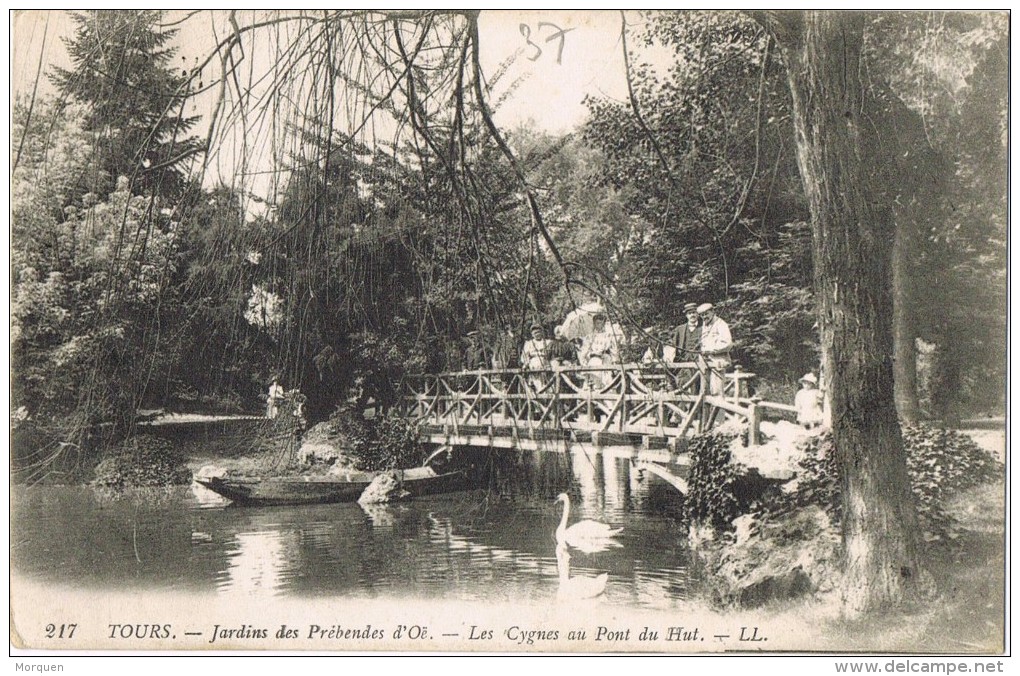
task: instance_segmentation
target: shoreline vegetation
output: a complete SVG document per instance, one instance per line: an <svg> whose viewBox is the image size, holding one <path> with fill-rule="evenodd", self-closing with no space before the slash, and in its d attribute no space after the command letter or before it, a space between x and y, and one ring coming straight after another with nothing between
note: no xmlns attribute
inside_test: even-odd
<svg viewBox="0 0 1020 676"><path fill-rule="evenodd" d="M1005 431L984 429L954 431L919 427L904 428L914 491L918 500L925 545L921 559L924 594L892 611L867 613L853 621L843 617L840 590L841 545L838 527L832 522L839 512L822 508L831 497L809 469L799 489L786 496L787 510L747 512L732 520L732 530L691 526L692 544L698 553L705 598L715 606L733 611L755 608L781 622L810 617L822 627L817 650L995 653L1003 650L1005 495ZM808 499L796 499L806 489Z"/></svg>

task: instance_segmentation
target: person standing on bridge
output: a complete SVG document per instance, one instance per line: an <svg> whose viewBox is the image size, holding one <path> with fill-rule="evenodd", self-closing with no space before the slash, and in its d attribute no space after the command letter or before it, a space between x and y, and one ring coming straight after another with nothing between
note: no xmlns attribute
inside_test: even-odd
<svg viewBox="0 0 1020 676"><path fill-rule="evenodd" d="M582 344L580 355L583 364L589 366L599 366L618 362L619 348L617 338L613 330L606 322L606 315L602 312L596 312L593 316L593 326L592 333L585 338Z"/></svg>
<svg viewBox="0 0 1020 676"><path fill-rule="evenodd" d="M593 314L593 332L584 339L579 355L580 361L583 365L591 367L600 367L619 362L619 347L615 330L607 324L605 313L600 311ZM612 380L612 374L606 371L599 370L588 374L587 379L591 385L600 389L607 387Z"/></svg>
<svg viewBox="0 0 1020 676"><path fill-rule="evenodd" d="M686 324L677 327L674 333L673 342L676 349L676 360L680 362L694 361L701 350L702 325L698 313L698 307L696 303L688 303L683 307L687 320Z"/></svg>
<svg viewBox="0 0 1020 676"><path fill-rule="evenodd" d="M545 335L544 328L540 322L534 322L531 327L531 334L532 338L525 343L521 356L521 363L526 369L533 370L543 370L549 366L548 358L549 342L546 340Z"/></svg>
<svg viewBox="0 0 1020 676"><path fill-rule="evenodd" d="M550 345L547 353L550 363L555 367L577 363L577 350L574 344L570 341L566 339L562 325L559 325L554 328L554 338Z"/></svg>
<svg viewBox="0 0 1020 676"><path fill-rule="evenodd" d="M472 330L467 333L465 340L466 344L464 352L464 363L463 365L466 370L475 370L488 368L489 362L488 351L483 341L481 332L478 330Z"/></svg>
<svg viewBox="0 0 1020 676"><path fill-rule="evenodd" d="M704 357L710 370L709 387L710 394L719 395L723 394L723 387L724 383L723 374L731 365L730 351L732 346L732 338L728 324L715 314L714 307L711 303L705 303L697 307L697 311L702 323L700 340L701 344L700 352Z"/></svg>
<svg viewBox="0 0 1020 676"><path fill-rule="evenodd" d="M533 371L541 371L549 368L549 358L548 354L550 343L545 337L544 327L537 321L531 325L531 332L532 338L525 343L521 356L521 364L525 369ZM536 393L545 387L545 380L541 374L532 374L528 379Z"/></svg>

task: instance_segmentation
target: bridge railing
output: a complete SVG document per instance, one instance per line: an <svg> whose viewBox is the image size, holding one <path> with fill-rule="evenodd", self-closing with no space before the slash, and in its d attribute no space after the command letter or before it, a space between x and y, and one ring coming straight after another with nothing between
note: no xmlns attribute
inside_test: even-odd
<svg viewBox="0 0 1020 676"><path fill-rule="evenodd" d="M593 432L673 438L705 430L733 416L749 420L756 439L757 409L748 392L753 374L741 372L711 374L703 364L683 362L651 364L621 364L598 366L568 366L538 370L521 369L464 371L414 376L407 381L408 393L404 400L407 416L458 435L462 429L480 427Z"/></svg>

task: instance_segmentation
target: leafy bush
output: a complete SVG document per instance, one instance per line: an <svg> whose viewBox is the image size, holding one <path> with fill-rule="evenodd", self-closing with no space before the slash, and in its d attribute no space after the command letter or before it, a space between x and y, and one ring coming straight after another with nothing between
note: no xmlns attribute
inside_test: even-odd
<svg viewBox="0 0 1020 676"><path fill-rule="evenodd" d="M943 509L946 500L955 493L1003 476L1003 465L966 435L955 431L920 424L903 428L904 441L907 451L907 462L914 493L917 499L919 519L928 540L942 540L953 537L953 521Z"/></svg>
<svg viewBox="0 0 1020 676"><path fill-rule="evenodd" d="M360 409L349 405L338 410L330 420L345 441L347 452L354 460L360 470L372 471L419 466L424 459L424 446L420 443L417 426L394 412L389 412L369 418L365 417Z"/></svg>
<svg viewBox="0 0 1020 676"><path fill-rule="evenodd" d="M778 514L786 513L803 507L818 506L825 510L832 523L837 524L841 523L842 497L838 466L835 460L835 449L831 433L826 432L807 439L803 449L804 455L798 464L800 468L796 482L796 490L788 493L775 494L763 505L766 511Z"/></svg>
<svg viewBox="0 0 1020 676"><path fill-rule="evenodd" d="M1003 465L966 435L961 432L918 424L902 428L903 435L908 451L908 467L914 479L915 491L919 487L936 490L944 494L949 494L994 480L1002 476Z"/></svg>
<svg viewBox="0 0 1020 676"><path fill-rule="evenodd" d="M99 463L95 469L94 486L117 489L142 486L153 487L185 484L191 481L191 473L185 465L186 457L168 440L148 435L140 435L129 438L113 450L111 454Z"/></svg>
<svg viewBox="0 0 1020 676"><path fill-rule="evenodd" d="M731 462L731 445L736 435L720 433L711 433L693 437L688 446L692 461L688 478L689 491L685 502L689 519L724 529L730 528L731 521L741 513L741 500L737 498L738 467Z"/></svg>
<svg viewBox="0 0 1020 676"><path fill-rule="evenodd" d="M953 519L944 509L945 502L955 493L1002 476L1003 468L999 462L964 434L956 431L921 425L903 427L903 436L911 485L916 501L919 525L927 541L944 541L955 537ZM779 514L797 508L815 505L825 509L833 523L839 525L842 515L841 488L831 435L827 433L810 439L806 446L795 491L771 499L762 505L764 512Z"/></svg>

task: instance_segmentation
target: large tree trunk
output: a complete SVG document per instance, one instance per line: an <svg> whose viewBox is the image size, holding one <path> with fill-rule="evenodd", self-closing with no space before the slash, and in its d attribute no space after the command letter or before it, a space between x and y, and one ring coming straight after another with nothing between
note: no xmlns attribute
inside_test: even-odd
<svg viewBox="0 0 1020 676"><path fill-rule="evenodd" d="M917 389L917 365L916 334L914 318L914 301L910 270L917 249L913 245L913 222L904 222L897 218L892 267L893 271L892 287L893 293L893 349L894 393L897 411L901 420L907 424L915 424L919 418L919 407Z"/></svg>
<svg viewBox="0 0 1020 676"><path fill-rule="evenodd" d="M842 477L844 505L843 534L846 556L843 596L845 612L851 614L895 604L912 594L918 581L916 516L893 395L891 263L894 233L891 209L873 203L866 191L870 174L869 159L862 151L862 106L864 94L860 67L864 14L849 12L810 11L798 14L767 15L765 20L784 52L793 102L799 166L812 215L815 286L822 337L823 363L831 396L833 436Z"/></svg>

